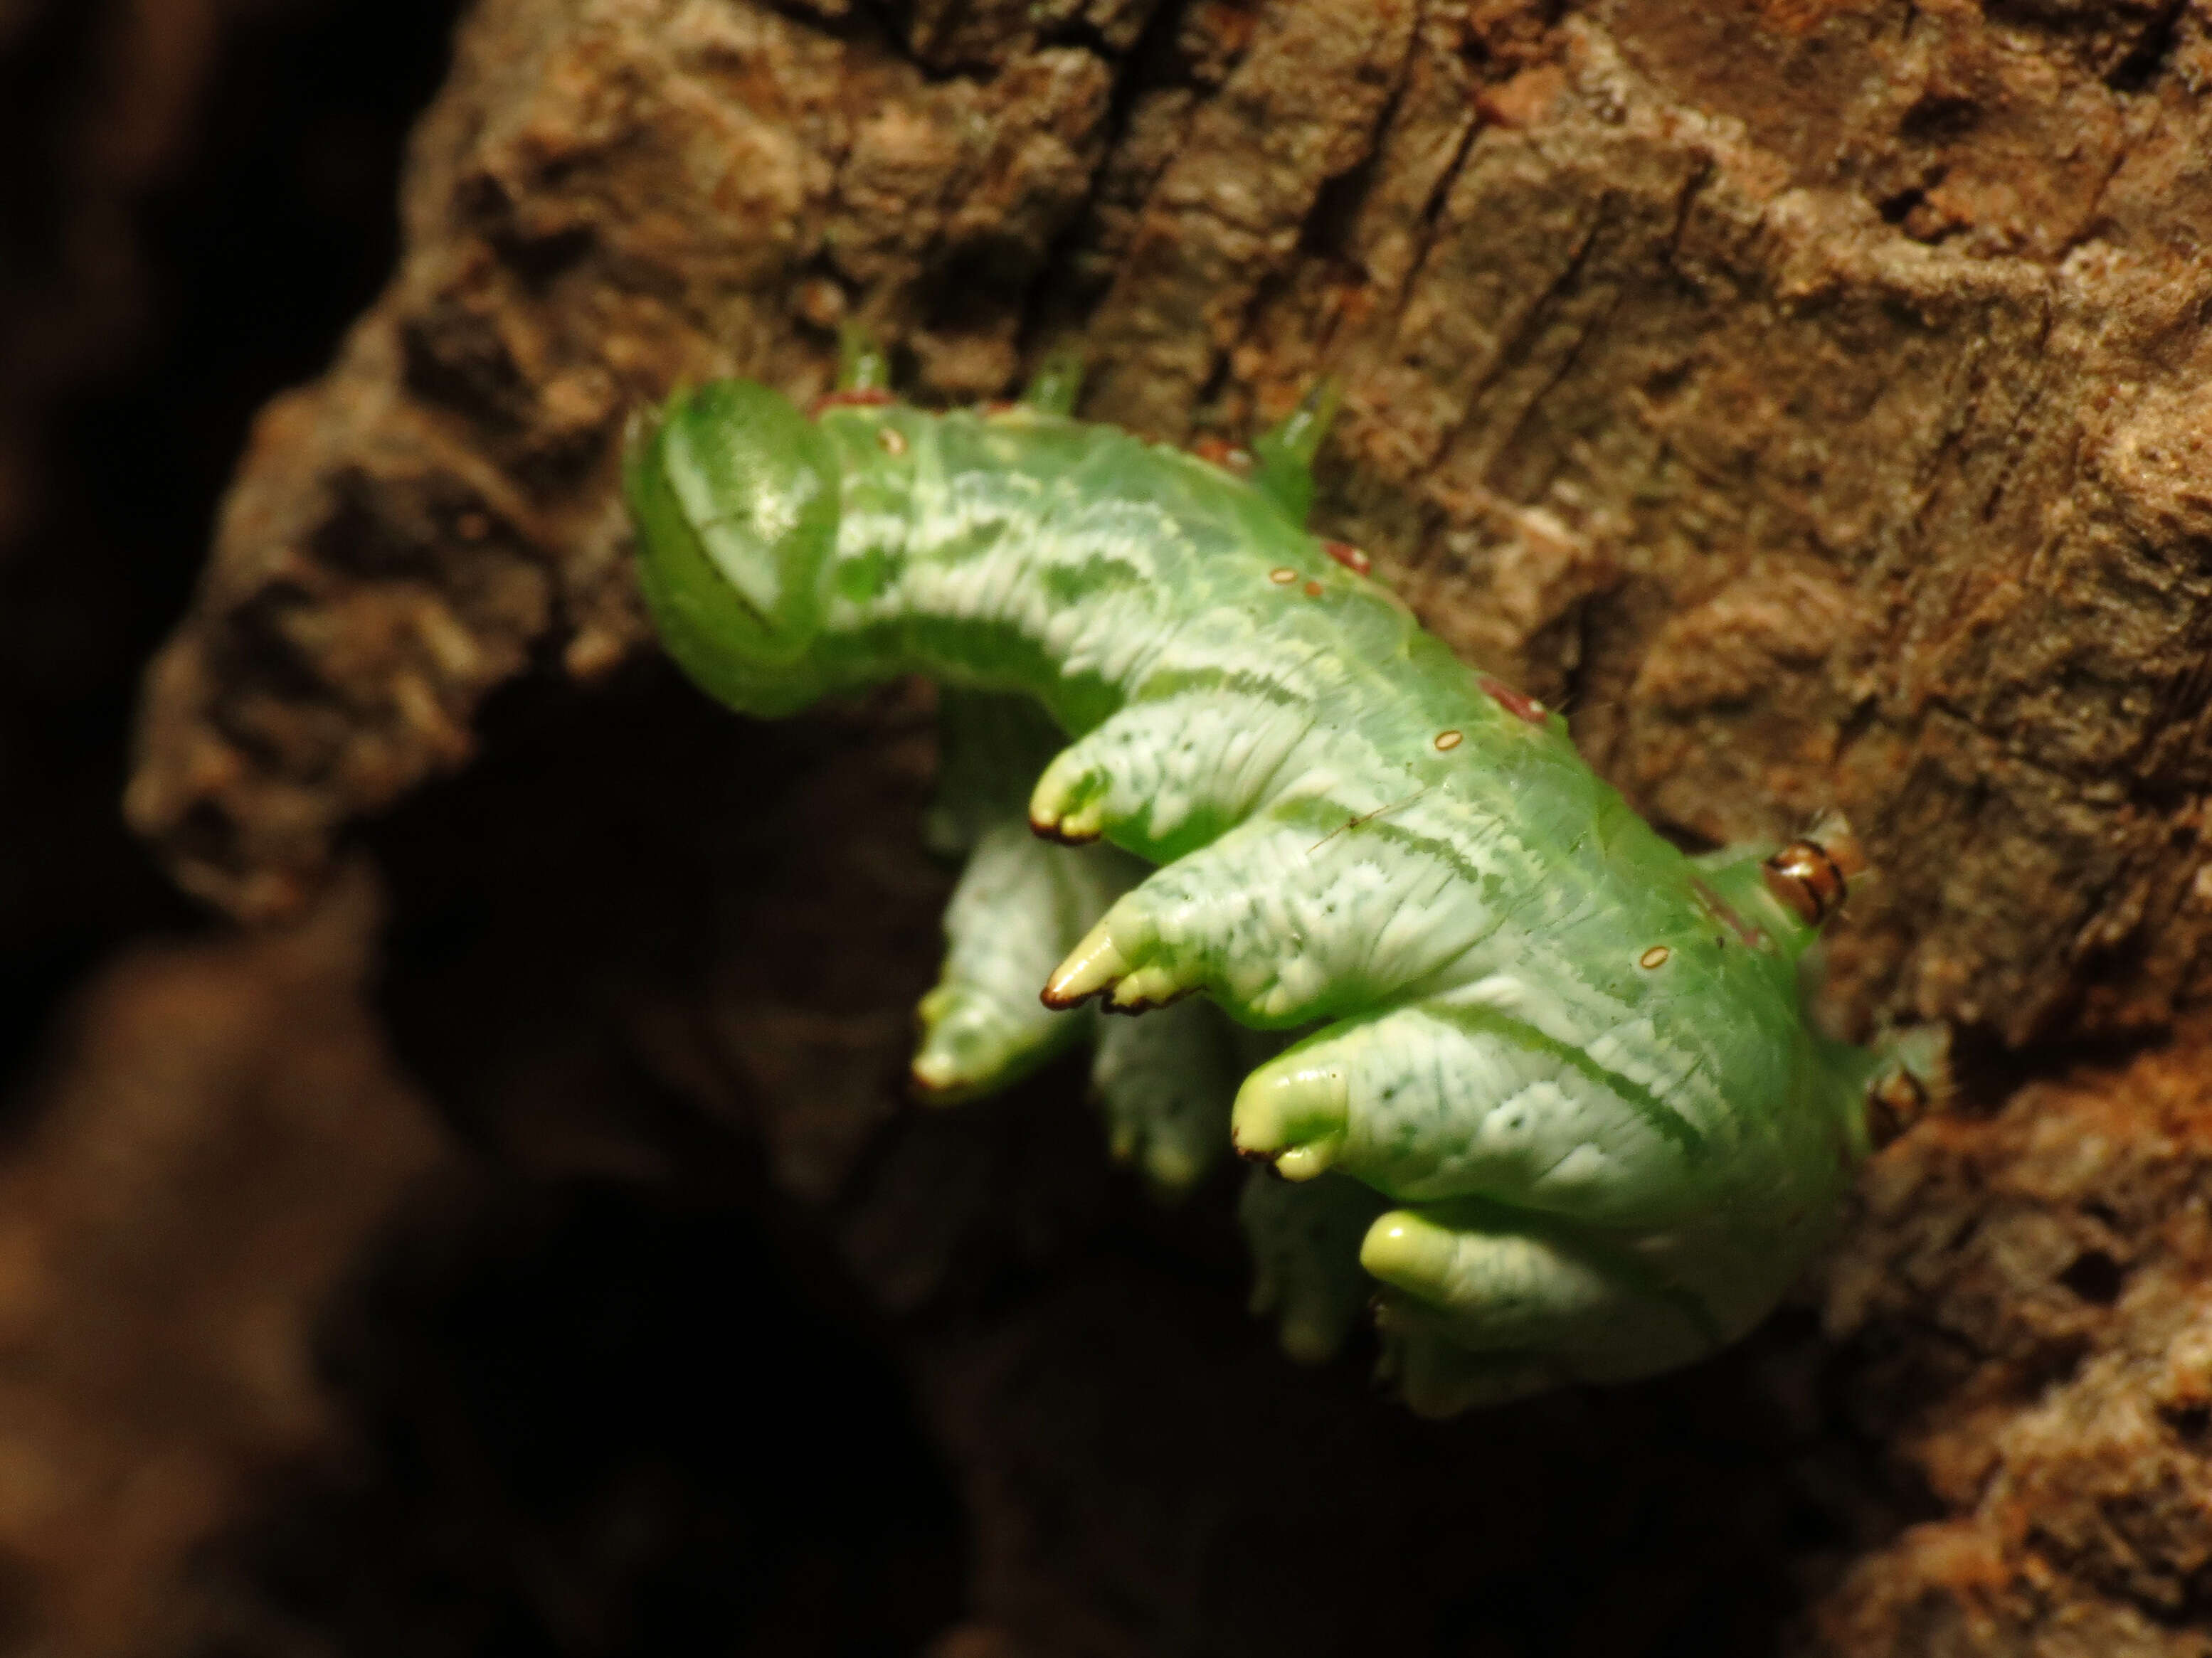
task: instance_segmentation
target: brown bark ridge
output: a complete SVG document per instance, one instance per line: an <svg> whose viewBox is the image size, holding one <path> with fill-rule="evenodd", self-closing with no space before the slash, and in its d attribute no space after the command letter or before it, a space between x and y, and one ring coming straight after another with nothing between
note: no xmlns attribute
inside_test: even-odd
<svg viewBox="0 0 2212 1658"><path fill-rule="evenodd" d="M1828 1323L1871 1431L1937 1515L1871 1547L1821 1603L1806 1641L1829 1653L2203 1653L2211 1480L2203 1418L2212 1359L2193 1315L2212 1094L2193 1042L2059 1075L2069 1043L2163 1040L2203 994L2212 892L2201 841L2212 635L2212 14L2200 0L1517 3L1516 0L926 0L885 9L844 0L479 0L413 155L402 266L321 381L273 403L254 431L195 605L150 674L128 811L188 887L245 918L280 917L310 901L343 829L470 758L479 703L531 668L590 680L643 646L612 473L628 412L679 382L743 371L805 397L825 385L836 323L858 317L894 343L917 397L995 394L1046 344L1079 337L1095 367L1083 412L1165 439L1244 431L1327 369L1346 386L1322 511L1456 648L1570 708L1584 752L1663 826L1698 841L1784 833L1829 805L1847 812L1877 865L1836 952L1845 1017L1948 1019L1974 1035L1961 1107L1878 1159L1826 1288Z"/></svg>

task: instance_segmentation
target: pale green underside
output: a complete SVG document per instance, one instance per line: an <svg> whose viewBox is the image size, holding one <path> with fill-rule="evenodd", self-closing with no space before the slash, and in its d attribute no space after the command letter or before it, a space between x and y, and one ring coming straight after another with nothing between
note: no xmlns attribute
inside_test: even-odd
<svg viewBox="0 0 2212 1658"><path fill-rule="evenodd" d="M1770 1306L1826 1229L1857 1145L1853 1115L1870 1060L1809 1030L1801 1012L1798 959L1811 935L1764 891L1745 857L1691 864L1587 768L1557 719L1530 724L1492 695L1380 587L1341 568L1266 495L1218 469L1106 428L1022 410L990 418L888 407L831 409L820 420L837 469L836 537L793 605L811 631L796 649L721 644L710 567L749 556L682 539L634 477L648 594L680 659L726 699L769 713L910 671L955 687L1033 698L1073 745L982 696L951 732L939 838L970 855L950 913L945 975L927 1003L918 1073L949 1098L988 1090L1096 1033L1091 1012L1048 1013L1036 992L1071 950L1060 983L1153 1003L1195 990L1210 1000L1107 1022L1094 1072L1117 1147L1170 1188L1195 1181L1220 1145L1241 1056L1212 1008L1245 1025L1307 1035L1246 1078L1234 1106L1239 1145L1310 1182L1255 1187L1244 1204L1267 1304L1295 1351L1316 1357L1339 1340L1366 1293L1356 1261L1393 1289L1382 1315L1389 1363L1417 1406L1445 1411L1574 1379L1618 1379L1680 1363L1738 1333ZM705 493L681 479L716 434L678 408L645 456L693 519ZM1032 839L1024 818L1112 843L1077 849Z"/></svg>

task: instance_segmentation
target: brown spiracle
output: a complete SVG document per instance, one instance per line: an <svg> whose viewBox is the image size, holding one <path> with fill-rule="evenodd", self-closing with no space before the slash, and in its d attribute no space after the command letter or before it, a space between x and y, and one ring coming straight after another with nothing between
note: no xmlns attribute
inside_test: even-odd
<svg viewBox="0 0 2212 1658"><path fill-rule="evenodd" d="M1893 1142L1924 1116L1931 1102L1928 1090L1919 1078L1900 1066L1887 1070L1869 1084L1866 1098L1867 1123L1870 1144L1878 1151Z"/></svg>
<svg viewBox="0 0 2212 1658"><path fill-rule="evenodd" d="M1789 843L1765 860L1762 872L1767 887L1777 898L1809 926L1818 927L1841 908L1849 890L1845 865L1826 848L1814 841L1801 839Z"/></svg>

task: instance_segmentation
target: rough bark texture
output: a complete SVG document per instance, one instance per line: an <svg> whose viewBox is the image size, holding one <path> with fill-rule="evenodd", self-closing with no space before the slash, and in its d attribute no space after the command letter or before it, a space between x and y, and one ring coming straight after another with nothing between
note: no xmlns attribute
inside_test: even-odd
<svg viewBox="0 0 2212 1658"><path fill-rule="evenodd" d="M362 1000L363 945L376 930L368 881L361 872L290 937L140 950L113 964L88 987L68 1024L36 1129L0 1175L0 1596L9 1651L62 1654L190 1649L232 1613L190 1571L196 1547L252 1510L260 1472L326 1443L335 1427L304 1332L398 1194L439 1161L441 1144L421 1102L398 1077Z"/></svg>
<svg viewBox="0 0 2212 1658"><path fill-rule="evenodd" d="M2194 9L1713 8L1353 4L923 8L890 35L868 13L640 0L491 1L472 16L449 86L416 139L402 271L322 382L264 415L192 618L158 666L131 811L191 886L251 916L301 902L339 826L465 757L476 703L543 651L588 674L639 639L608 481L624 416L676 381L739 368L804 393L823 382L830 324L857 314L911 351L918 395L968 398L1004 390L1038 331L1078 325L1100 368L1085 412L1169 438L1278 407L1325 364L1348 383L1332 516L1378 551L1441 633L1574 704L1591 755L1665 823L1715 840L1778 827L1832 803L1857 822L1886 877L1861 914L1851 981L1865 997L2024 1039L2155 1027L2193 983L2211 913L2193 894L2206 702L2203 250L2212 206L2200 79L2212 62Z"/></svg>
<svg viewBox="0 0 2212 1658"><path fill-rule="evenodd" d="M732 1187L904 1365L970 1516L969 1624L940 1651L1325 1653L1395 1646L1476 1654L2197 1655L2212 1652L2211 1054L2200 1022L2212 922L2200 803L2212 768L2212 14L2197 0L1960 4L1466 0L478 0L411 158L400 268L319 382L272 403L256 425L195 604L150 672L129 811L187 887L252 921L301 911L359 823L393 884L391 1027L446 1110L507 1165L674 1188L700 1160L763 1158ZM848 315L895 342L916 396L986 396L1068 333L1096 365L1084 413L1165 438L1244 431L1327 368L1346 384L1322 510L1456 647L1569 707L1585 752L1661 823L1695 840L1776 832L1839 805L1878 865L1836 951L1841 1017L1946 1018L1961 1030L1961 1097L1870 1166L1855 1220L1797 1315L1692 1376L1431 1430L1361 1398L1353 1368L1293 1373L1235 1315L1240 1272L1213 1193L1164 1218L1108 1176L1057 1072L1003 1106L916 1123L891 1090L943 883L910 847L928 753L900 695L771 733L716 720L647 667L611 475L627 412L678 382L736 370L811 394Z"/></svg>

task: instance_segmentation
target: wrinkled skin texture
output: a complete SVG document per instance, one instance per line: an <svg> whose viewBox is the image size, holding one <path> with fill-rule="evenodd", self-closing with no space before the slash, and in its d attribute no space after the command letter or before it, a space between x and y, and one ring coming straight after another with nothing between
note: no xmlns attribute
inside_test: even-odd
<svg viewBox="0 0 2212 1658"><path fill-rule="evenodd" d="M1577 756L1559 720L1453 660L1395 601L1303 528L1316 411L1260 439L1252 477L1032 405L931 416L864 384L808 419L769 388L738 380L678 398L636 445L626 470L646 596L671 651L696 680L741 712L774 714L908 671L1036 699L1073 742L1042 770L1028 806L1036 836L1085 847L1103 836L1160 871L1074 892L1045 872L1012 878L1013 850L986 833L954 903L946 975L923 1007L922 1086L970 1093L1004 1084L1066 1040L1048 1019L962 1056L939 1036L979 996L1005 1027L1008 950L1066 950L1037 987L1046 1005L1145 1015L1200 992L1246 1026L1313 1031L1244 1080L1231 1126L1238 1151L1299 1181L1338 1169L1395 1201L1365 1231L1359 1263L1384 1284L1385 1366L1418 1410L1443 1415L1575 1381L1620 1381L1684 1363L1740 1335L1772 1304L1824 1235L1857 1155L1872 1057L1816 1033L1799 1002L1814 924L1768 890L1761 848L1692 862L1651 831ZM1294 1333L1330 1323L1297 1286L1333 1275L1316 1265L1271 1292Z"/></svg>

